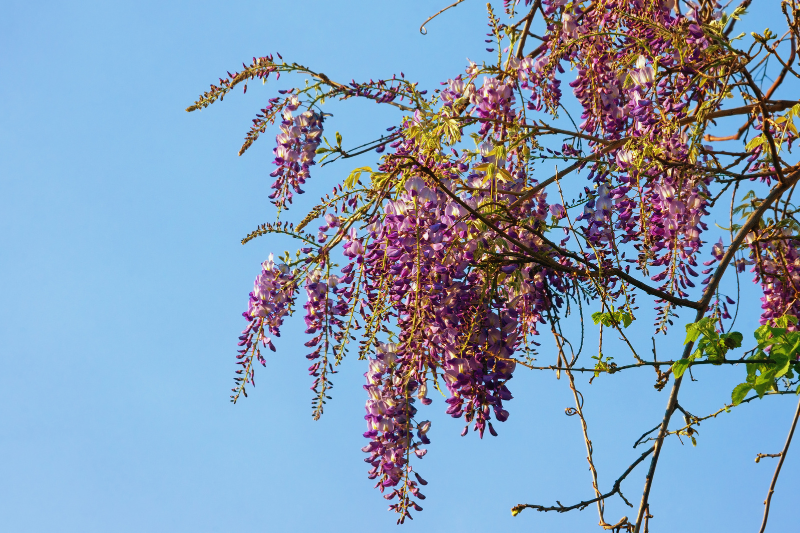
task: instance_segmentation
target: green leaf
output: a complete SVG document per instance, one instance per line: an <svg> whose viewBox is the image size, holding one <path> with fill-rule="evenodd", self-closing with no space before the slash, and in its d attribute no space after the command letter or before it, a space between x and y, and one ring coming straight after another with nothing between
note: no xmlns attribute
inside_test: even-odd
<svg viewBox="0 0 800 533"><path fill-rule="evenodd" d="M742 346L743 336L740 332L731 332L727 334L723 334L720 336L723 341L726 348L731 349L739 348Z"/></svg>
<svg viewBox="0 0 800 533"><path fill-rule="evenodd" d="M776 371L775 378L779 378L785 375L789 371L791 367L795 362L793 359L797 351L800 346L800 340L798 340L786 354L785 360L780 360L776 367ZM773 357L772 351L769 356Z"/></svg>
<svg viewBox="0 0 800 533"><path fill-rule="evenodd" d="M360 167L351 171L350 175L345 179L344 184L345 188L349 190L353 189L360 178L362 173L366 172L371 173L372 169L369 167Z"/></svg>
<svg viewBox="0 0 800 533"><path fill-rule="evenodd" d="M781 342L774 344L770 352L769 358L774 360L781 364L790 359L793 349L790 349L787 344Z"/></svg>
<svg viewBox="0 0 800 533"><path fill-rule="evenodd" d="M753 150L757 147L763 144L766 140L763 135L759 135L759 136L754 138L749 141L745 148L745 150L749 152Z"/></svg>
<svg viewBox="0 0 800 533"><path fill-rule="evenodd" d="M747 394L754 387L749 383L741 383L734 388L732 392L732 401L733 405L737 405L741 403L744 399Z"/></svg>
<svg viewBox="0 0 800 533"><path fill-rule="evenodd" d="M689 367L690 361L689 359L681 359L672 364L673 373L676 379L681 377Z"/></svg>
<svg viewBox="0 0 800 533"><path fill-rule="evenodd" d="M450 144L454 144L461 140L461 136L461 131L460 133L461 125L457 120L453 119L445 119L444 124L444 128Z"/></svg>
<svg viewBox="0 0 800 533"><path fill-rule="evenodd" d="M377 189L381 189L390 176L390 173L380 172L373 172L371 175L371 180L373 184L373 187Z"/></svg>
<svg viewBox="0 0 800 533"><path fill-rule="evenodd" d="M500 181L512 182L515 180L514 179L511 175L506 169L502 168L498 168L497 170L498 174L498 179L502 180Z"/></svg>
<svg viewBox="0 0 800 533"><path fill-rule="evenodd" d="M746 364L746 368L747 372L746 381L750 383L754 383L756 378L756 374L759 365L755 364ZM760 355L766 357L766 356L763 352L759 352L751 357L755 358Z"/></svg>
<svg viewBox="0 0 800 533"><path fill-rule="evenodd" d="M767 390L771 387L774 382L770 380L756 385L755 384L754 389L759 396L759 398L763 398L763 397Z"/></svg>
<svg viewBox="0 0 800 533"><path fill-rule="evenodd" d="M755 382L755 387L757 391L761 387L765 385L770 385L773 383L776 371L775 367L764 371L759 375ZM760 396L763 393L759 392Z"/></svg>
<svg viewBox="0 0 800 533"><path fill-rule="evenodd" d="M616 311L603 313L598 311L592 314L592 319L595 324L602 324L607 327L616 327L617 325L621 325L625 328L629 327L633 321L633 316L627 311Z"/></svg>
<svg viewBox="0 0 800 533"><path fill-rule="evenodd" d="M690 342L695 342L702 335L708 338L709 341L715 341L719 338L714 328L715 320L711 317L706 317L695 323L686 325L687 335L684 344L688 344Z"/></svg>
<svg viewBox="0 0 800 533"><path fill-rule="evenodd" d="M792 361L787 359L785 363L776 365L776 371L775 378L779 378L782 377L790 371Z"/></svg>
<svg viewBox="0 0 800 533"><path fill-rule="evenodd" d="M700 331L698 325L700 323L694 323L688 324L686 326L687 335L684 344L685 345L691 342L695 342L700 335Z"/></svg>

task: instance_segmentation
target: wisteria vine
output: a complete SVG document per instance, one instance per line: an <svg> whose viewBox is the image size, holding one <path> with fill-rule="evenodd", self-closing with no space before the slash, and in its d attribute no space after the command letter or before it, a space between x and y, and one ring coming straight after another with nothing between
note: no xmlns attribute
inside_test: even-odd
<svg viewBox="0 0 800 533"><path fill-rule="evenodd" d="M234 403L254 381L254 361L266 364L260 348L270 348L303 291L315 419L322 415L338 365L353 347L365 362L367 473L402 521L421 509L423 479L417 469L430 441L431 421L420 416L434 389L445 395L446 413L465 422L462 434L498 435L497 424L509 420L513 374L523 367L567 373L583 428L596 498L570 507L521 504L511 510L564 511L596 503L603 528L646 532L650 515L649 492L662 443L671 434L693 435L696 417L678 432L668 430L684 372L693 365L745 363L747 379L733 391L732 404L796 389L800 366L794 338L800 307L800 225L792 196L800 171L792 152L800 103L773 97L786 79L796 77L799 8L795 0L782 0L780 8L787 32L731 36L750 1L727 11L714 1L640 0L506 0L507 24L489 7L486 49L497 61L469 64L430 94L401 75L375 81L340 83L304 66L271 55L259 58L213 85L187 111L206 108L241 84L287 73L308 77L307 82L270 99L247 134L240 155L277 122L270 200L281 214L308 183L314 167L366 154L377 157L376 167L357 167L295 225L281 221L263 225L244 240L279 232L301 240L301 250L263 263L244 316L249 323L240 337ZM673 380L666 416L652 438L652 447L631 465L609 493L601 494L574 373L591 372L596 377L638 367L654 367L658 391ZM365 145L345 150L341 136L327 140L324 104L354 97L392 106L403 113L395 126ZM655 308L654 334L671 332L680 312L693 312L683 357L646 362L624 331L642 314L638 302L644 299ZM758 346L736 360L725 354L742 346L743 336L730 330L738 316L739 274L750 268L763 294ZM637 516L612 524L605 521L603 501L620 492L620 482L651 453L650 468ZM576 365L584 344L568 340L562 321L586 313L600 329L600 345L593 368ZM632 351L630 364L603 356L603 328L614 330ZM554 336L554 362L542 365L541 333ZM725 242L712 228L725 208L723 196L730 199ZM724 120L745 121L734 136L717 136ZM578 108L581 114L575 122L567 109ZM768 71L773 85L762 87ZM318 219L318 230L304 230Z"/></svg>

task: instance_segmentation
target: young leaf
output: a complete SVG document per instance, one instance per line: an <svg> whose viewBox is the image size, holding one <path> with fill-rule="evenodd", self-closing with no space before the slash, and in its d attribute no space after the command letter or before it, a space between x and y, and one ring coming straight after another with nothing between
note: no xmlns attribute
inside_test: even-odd
<svg viewBox="0 0 800 533"><path fill-rule="evenodd" d="M734 406L740 404L747 394L754 387L749 383L741 383L734 388L732 392L732 402Z"/></svg>
<svg viewBox="0 0 800 533"><path fill-rule="evenodd" d="M749 141L745 148L745 150L749 152L753 150L757 147L763 144L766 140L763 135L758 135L760 136L755 137Z"/></svg>
<svg viewBox="0 0 800 533"><path fill-rule="evenodd" d="M695 342L700 335L699 322L697 323L687 324L686 327L687 335L685 340L684 345L690 342Z"/></svg>
<svg viewBox="0 0 800 533"><path fill-rule="evenodd" d="M731 349L739 348L742 346L743 336L740 332L732 332L727 334L723 334L720 336L723 341L726 348Z"/></svg>
<svg viewBox="0 0 800 533"><path fill-rule="evenodd" d="M361 174L367 172L371 173L372 171L371 167L360 167L351 171L348 177L345 179L344 184L345 188L349 190L353 189L360 178Z"/></svg>
<svg viewBox="0 0 800 533"><path fill-rule="evenodd" d="M672 367L674 375L676 379L681 377L689 367L690 361L689 359L680 359L674 363Z"/></svg>

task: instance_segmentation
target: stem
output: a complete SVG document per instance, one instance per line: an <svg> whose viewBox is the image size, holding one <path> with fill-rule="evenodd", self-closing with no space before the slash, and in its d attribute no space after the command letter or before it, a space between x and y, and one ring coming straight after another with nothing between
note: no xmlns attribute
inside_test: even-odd
<svg viewBox="0 0 800 533"><path fill-rule="evenodd" d="M648 506L649 495L660 451L666 434L669 421L677 403L678 394L683 377L676 379L671 390L663 420L659 428L659 432L653 447L653 455L648 472L646 476L642 499L640 505L635 523L634 533L639 533L644 513ZM691 351L694 342L689 342L684 350L683 358L687 358ZM702 317L703 313L699 310L697 321Z"/></svg>
<svg viewBox="0 0 800 533"><path fill-rule="evenodd" d="M581 422L585 446L586 447L587 457L592 477L592 484L596 496L601 499L596 502L601 526L607 525L604 516L604 502L598 486L598 478L597 471L594 465L593 458L593 447L588 435L588 429L587 424L583 415L581 402L578 396L578 392L576 388L573 375L567 365L566 372L569 381L569 385L572 392L576 407L574 413L578 415Z"/></svg>
<svg viewBox="0 0 800 533"><path fill-rule="evenodd" d="M771 500L777 481L779 475L794 433L800 414L800 401L798 404L786 442L782 451L774 474L770 485L765 505L764 515L759 533L764 533L768 518Z"/></svg>
<svg viewBox="0 0 800 533"><path fill-rule="evenodd" d="M593 460L593 447L588 435L588 427L582 411L582 401L576 388L574 378L569 368L568 362L565 369L569 382L569 386L572 392L575 404L575 411L571 413L567 410L568 415L573 414L577 414L581 422L587 457L592 477L592 485L597 499L597 506L599 517L599 525L604 526L608 525L604 518L604 501L599 490L597 472ZM563 358L566 364L566 359L561 342L557 334L554 323L551 320L551 329L559 351L559 356Z"/></svg>
<svg viewBox="0 0 800 533"><path fill-rule="evenodd" d="M517 49L516 56L520 60L523 56L524 48L526 41L535 12L541 5L541 0L536 0L533 5L526 19L522 32L522 36Z"/></svg>
<svg viewBox="0 0 800 533"><path fill-rule="evenodd" d="M542 512L554 511L560 513L567 512L576 509L582 510L593 503L602 500L607 499L615 494L620 493L620 484L633 470L636 466L646 458L653 450L653 448L649 448L632 463L628 468L615 482L611 491L598 497L569 506L564 506L557 500L558 506L544 506L533 504L520 504L512 508L512 515L515 516L525 509L530 508Z"/></svg>
<svg viewBox="0 0 800 533"><path fill-rule="evenodd" d="M427 35L427 31L425 27L426 24L445 11L451 8L456 6L465 0L458 0L453 4L448 6L442 9L430 17L422 23L419 30L422 35Z"/></svg>

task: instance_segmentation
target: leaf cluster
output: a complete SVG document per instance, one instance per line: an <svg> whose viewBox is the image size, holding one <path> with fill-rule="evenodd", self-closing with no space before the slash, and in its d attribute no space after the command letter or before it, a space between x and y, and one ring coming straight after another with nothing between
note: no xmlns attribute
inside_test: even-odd
<svg viewBox="0 0 800 533"><path fill-rule="evenodd" d="M790 331L789 327L797 324L799 319L789 314L776 320L776 328L766 324L758 328L754 333L758 345L749 359L762 361L768 359L775 362L772 364L764 362L747 364L747 377L745 382L736 386L732 393L732 400L734 405L739 404L751 390L756 392L761 398L769 390L777 391L778 379L783 378L790 380L800 373L800 362L797 358L800 347L800 331ZM800 394L800 386L796 391Z"/></svg>
<svg viewBox="0 0 800 533"><path fill-rule="evenodd" d="M696 349L688 358L680 359L673 364L672 368L675 378L680 378L693 362L704 359L718 365L724 363L726 354L729 350L742 347L743 336L740 332L720 333L716 330L716 317L707 317L686 326L687 334L684 344L696 343Z"/></svg>

